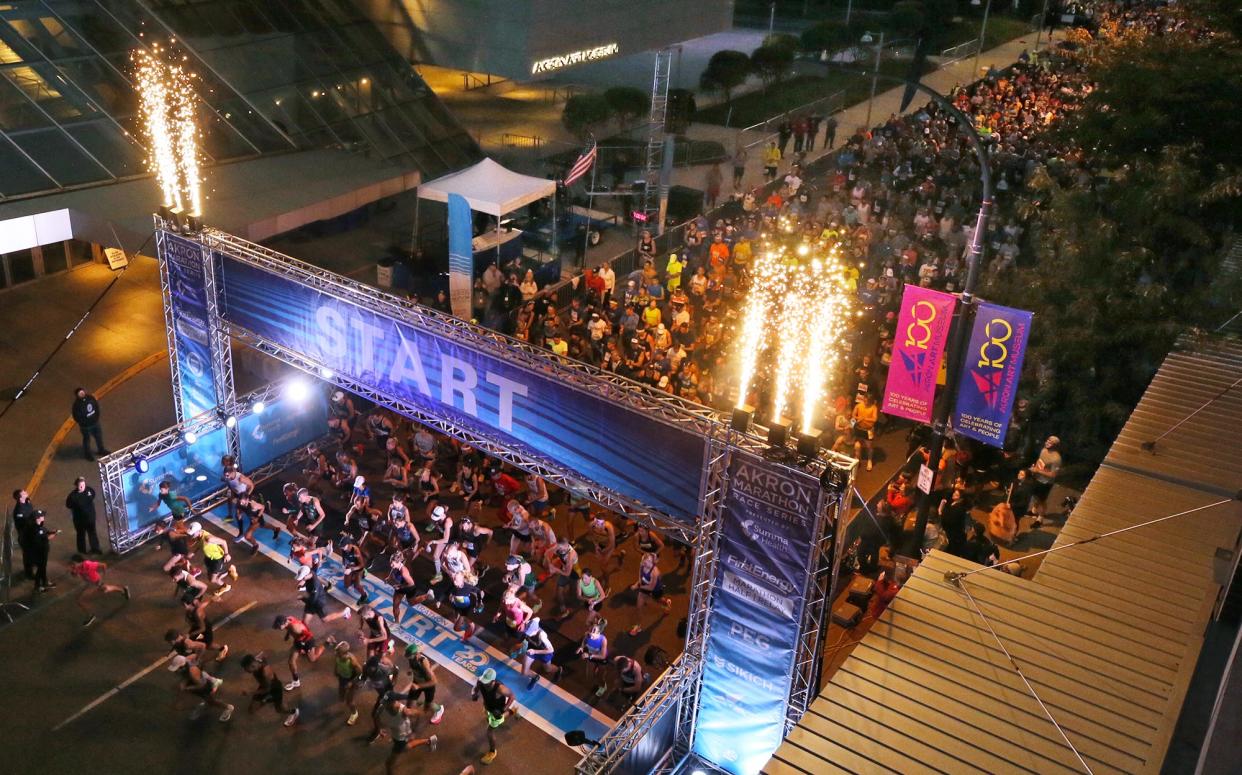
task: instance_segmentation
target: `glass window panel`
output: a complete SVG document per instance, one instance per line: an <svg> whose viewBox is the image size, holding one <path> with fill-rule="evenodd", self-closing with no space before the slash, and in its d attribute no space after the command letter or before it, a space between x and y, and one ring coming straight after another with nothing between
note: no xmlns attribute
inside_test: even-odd
<svg viewBox="0 0 1242 775"><path fill-rule="evenodd" d="M53 189L57 187L55 183L44 175L38 168L27 159L7 140L0 139L0 193L9 196Z"/></svg>
<svg viewBox="0 0 1242 775"><path fill-rule="evenodd" d="M248 31L253 34L268 34L274 31L274 27L266 14L261 11L253 0L239 0L230 4L233 11Z"/></svg>
<svg viewBox="0 0 1242 775"><path fill-rule="evenodd" d="M7 77L8 69L2 71L6 77L0 77L0 127L9 132L48 126L52 123L30 102L18 87Z"/></svg>
<svg viewBox="0 0 1242 775"><path fill-rule="evenodd" d="M70 185L110 179L110 175L85 155L58 129L46 129L35 132L25 133L13 138L16 143L63 185Z"/></svg>
<svg viewBox="0 0 1242 775"><path fill-rule="evenodd" d="M57 66L63 71L64 75L79 88L89 93L92 99L115 116L128 115L137 111L137 96L130 83L105 62L96 56L56 62Z"/></svg>
<svg viewBox="0 0 1242 775"><path fill-rule="evenodd" d="M91 245L86 242L78 240L71 240L67 242L69 263L70 267L92 262L93 258Z"/></svg>
<svg viewBox="0 0 1242 775"><path fill-rule="evenodd" d="M101 12L91 4L71 0L67 1L62 0L51 4L55 11L62 17L73 32L80 36L98 51L105 54L126 53L136 45L135 37L127 32L109 15Z"/></svg>
<svg viewBox="0 0 1242 775"><path fill-rule="evenodd" d="M67 132L118 177L140 174L145 170L143 162L144 153L142 148L124 136L116 126L101 119L95 122L79 124L66 127Z"/></svg>
<svg viewBox="0 0 1242 775"><path fill-rule="evenodd" d="M94 111L90 105L77 94L70 95L69 90L61 80L57 78L45 62L37 66L22 66L6 68L4 72L5 77L27 97L34 102L56 121L71 120Z"/></svg>
<svg viewBox="0 0 1242 775"><path fill-rule="evenodd" d="M35 279L35 272L32 251L28 249L5 254L8 265L11 284L15 285Z"/></svg>
<svg viewBox="0 0 1242 775"><path fill-rule="evenodd" d="M55 242L41 247L43 262L44 273L49 274L62 271L68 268L68 259L63 242Z"/></svg>

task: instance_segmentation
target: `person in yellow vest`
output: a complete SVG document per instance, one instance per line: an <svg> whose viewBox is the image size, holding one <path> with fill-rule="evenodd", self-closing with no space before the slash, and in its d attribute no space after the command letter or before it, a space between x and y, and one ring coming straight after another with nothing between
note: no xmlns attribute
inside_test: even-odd
<svg viewBox="0 0 1242 775"><path fill-rule="evenodd" d="M205 566L212 583L219 587L214 596L218 597L230 591L231 586L226 579L236 579L238 574L235 565L231 564L231 558L228 553L228 544L222 539L212 535L203 529L201 523L195 521L189 525L188 534L192 540L197 540L203 553Z"/></svg>
<svg viewBox="0 0 1242 775"><path fill-rule="evenodd" d="M873 440L879 411L874 396L868 394L863 396L853 409L853 415L855 438L855 457L866 462L866 470L871 471L873 467Z"/></svg>
<svg viewBox="0 0 1242 775"><path fill-rule="evenodd" d="M666 286L667 290L670 294L680 288L681 282L681 277L685 264L681 261L676 253L671 253L666 268L667 281Z"/></svg>
<svg viewBox="0 0 1242 775"><path fill-rule="evenodd" d="M770 181L775 179L780 162L782 158L782 154L775 140L771 140L764 149L763 156L765 175L766 180Z"/></svg>

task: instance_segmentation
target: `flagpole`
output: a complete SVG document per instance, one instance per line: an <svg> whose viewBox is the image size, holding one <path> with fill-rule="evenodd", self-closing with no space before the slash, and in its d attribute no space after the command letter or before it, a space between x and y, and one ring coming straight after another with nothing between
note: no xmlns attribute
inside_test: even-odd
<svg viewBox="0 0 1242 775"><path fill-rule="evenodd" d="M593 193L595 189L596 181L596 170L598 166L598 154L595 163L592 164L591 176L591 182L588 192L588 210L584 232L584 245L580 269L590 265L587 258L590 242L591 224L591 220L593 209Z"/></svg>

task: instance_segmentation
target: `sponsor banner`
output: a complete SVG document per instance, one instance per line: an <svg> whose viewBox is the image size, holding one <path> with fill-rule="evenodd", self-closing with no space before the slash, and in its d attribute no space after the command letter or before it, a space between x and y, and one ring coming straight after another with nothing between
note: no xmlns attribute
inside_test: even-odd
<svg viewBox="0 0 1242 775"><path fill-rule="evenodd" d="M177 422L184 422L216 407L216 393L210 353L208 316L204 274L205 270L203 248L199 243L165 232L162 236L160 259L166 263L172 312L173 341L169 344L176 351L177 383L172 388L180 393L182 414Z"/></svg>
<svg viewBox="0 0 1242 775"><path fill-rule="evenodd" d="M736 775L754 775L768 761L783 737L787 703L800 637L805 593L822 494L817 478L740 451L733 453L721 527L716 589L713 597L696 733L695 752Z"/></svg>
<svg viewBox="0 0 1242 775"><path fill-rule="evenodd" d="M980 303L977 310L967 350L952 421L953 431L996 447L1003 446L1018 387L1032 319L1032 313L988 303Z"/></svg>
<svg viewBox="0 0 1242 775"><path fill-rule="evenodd" d="M328 401L323 390L311 390L305 399L283 398L270 402L261 414L249 413L238 422L241 459L241 464L245 470L252 470L305 445L324 435L327 431Z"/></svg>
<svg viewBox="0 0 1242 775"><path fill-rule="evenodd" d="M622 494L689 524L696 519L706 442L696 432L679 428L617 404L598 394L574 387L556 374L539 374L516 365L496 353L467 346L300 283L296 277L276 275L221 254L221 317L264 339L305 356L384 395L404 401L500 441L512 449L556 462L584 481Z"/></svg>
<svg viewBox="0 0 1242 775"><path fill-rule="evenodd" d="M472 315L472 294L474 263L472 232L473 215L467 200L459 194L449 193L447 202L449 261L450 301L453 315L469 321Z"/></svg>
<svg viewBox="0 0 1242 775"><path fill-rule="evenodd" d="M369 573L364 576L363 585L370 598L370 605L388 620L391 632L403 643L417 643L432 660L472 686L477 676L489 668L496 670L499 679L511 690L522 709L522 718L561 741L569 730L583 730L589 739L599 739L613 724L612 720L586 703L544 679L528 689L529 676L521 676L521 664L476 638L464 642L451 621L424 605L403 606L401 623L392 619L392 587ZM356 594L343 585L344 570L335 554L328 554L319 566L318 574L333 597L345 606L356 609ZM291 542L287 530L274 537L269 529L261 529L255 533L260 553L292 572L296 568L290 557ZM236 525L224 521L225 509L219 508L205 516L224 536L236 532ZM399 646L394 662L404 669L406 661ZM447 712L474 713L475 708L450 708Z"/></svg>
<svg viewBox="0 0 1242 775"><path fill-rule="evenodd" d="M169 512L158 500L160 482L170 481L172 494L184 496L194 502L222 486L221 459L228 451L225 428L217 428L200 435L194 444L181 444L158 455L148 458L148 471L142 474L132 467L125 470L121 477L128 527L131 533L168 516Z"/></svg>
<svg viewBox="0 0 1242 775"><path fill-rule="evenodd" d="M931 422L936 385L944 380L939 377L956 299L952 295L907 284L903 294L887 382L881 409L884 413L924 423Z"/></svg>

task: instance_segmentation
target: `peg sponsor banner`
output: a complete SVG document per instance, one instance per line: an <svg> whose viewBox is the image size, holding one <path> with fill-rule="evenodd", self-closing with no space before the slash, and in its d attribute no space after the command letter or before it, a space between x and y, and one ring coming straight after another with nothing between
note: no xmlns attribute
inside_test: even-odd
<svg viewBox="0 0 1242 775"><path fill-rule="evenodd" d="M1003 446L1017 391L1031 326L1032 313L988 303L980 303L975 317L959 385L958 397L952 420L954 431L996 447Z"/></svg>
<svg viewBox="0 0 1242 775"><path fill-rule="evenodd" d="M182 415L176 419L183 422L215 408L216 392L210 353L208 315L205 285L204 250L200 243L163 232L158 258L165 264L168 280L172 322L170 347L176 352L176 383L172 388L179 393Z"/></svg>
<svg viewBox="0 0 1242 775"><path fill-rule="evenodd" d="M459 194L450 193L447 200L449 251L450 302L453 315L466 320L471 319L474 263L472 235L472 223L473 215L467 200Z"/></svg>
<svg viewBox="0 0 1242 775"><path fill-rule="evenodd" d="M931 421L936 387L956 301L953 295L906 284L898 320L889 372L881 410L888 414L926 423Z"/></svg>

